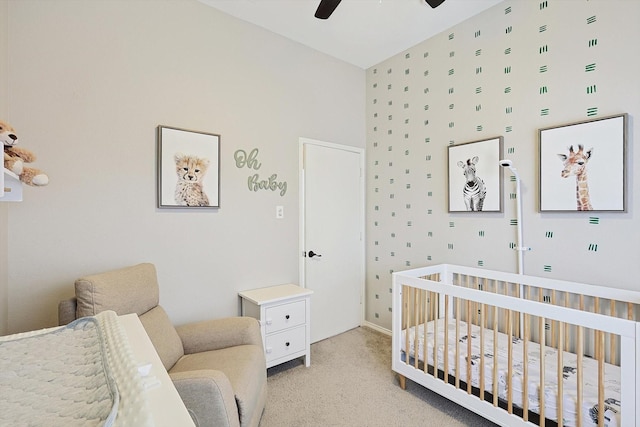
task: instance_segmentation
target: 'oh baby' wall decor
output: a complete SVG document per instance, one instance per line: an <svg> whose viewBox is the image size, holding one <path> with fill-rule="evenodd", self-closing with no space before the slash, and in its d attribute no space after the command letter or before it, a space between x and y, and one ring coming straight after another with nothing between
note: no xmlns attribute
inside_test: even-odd
<svg viewBox="0 0 640 427"><path fill-rule="evenodd" d="M247 178L247 184L249 191L258 192L256 191L263 190L278 191L281 196L285 196L287 189L287 181L278 181L278 175L274 173L267 178L263 177L258 173L254 173ZM258 159L259 149L255 148L248 153L242 149L237 150L234 154L237 169L246 168L257 171L261 168L262 165Z"/></svg>

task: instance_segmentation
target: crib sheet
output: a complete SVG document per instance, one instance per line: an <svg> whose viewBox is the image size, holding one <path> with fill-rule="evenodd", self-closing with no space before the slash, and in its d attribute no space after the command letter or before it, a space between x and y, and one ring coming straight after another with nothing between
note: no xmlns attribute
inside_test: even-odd
<svg viewBox="0 0 640 427"><path fill-rule="evenodd" d="M498 396L506 401L508 390L508 344L509 336L503 333L498 333L497 354L493 354L494 330L484 329L484 349L481 348L480 327L471 325L471 384L475 387L480 387L481 354L484 354L484 366L485 390L493 393L493 364L498 363ZM563 352L563 425L568 426L575 426L577 421L577 358L574 353ZM598 414L598 367L595 359L583 357L583 399L582 418L584 426L597 426ZM620 367L605 363L605 427L617 427L620 423L620 394L621 388ZM557 368L558 356L556 348L545 347L545 381L544 390L545 418L557 421ZM533 342L528 342L528 376L529 382L526 387L529 410L540 413L539 389L540 367L540 345ZM438 369L444 372L444 325L446 320L448 331L448 374L455 376L456 320L437 319L438 345ZM513 336L512 371L512 403L522 409L524 395L523 374L523 341ZM459 321L459 379L467 383L468 327L466 322ZM427 364L433 367L434 321L427 322ZM418 329L418 359L424 363L424 324L419 324ZM409 334L410 345L409 354L410 358L415 358L415 327L411 327ZM401 334L401 350L406 353L406 328Z"/></svg>

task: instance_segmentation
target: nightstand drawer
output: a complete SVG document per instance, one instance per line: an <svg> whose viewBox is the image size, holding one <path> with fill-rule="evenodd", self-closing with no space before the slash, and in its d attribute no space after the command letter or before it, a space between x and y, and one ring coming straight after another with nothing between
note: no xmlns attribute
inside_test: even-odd
<svg viewBox="0 0 640 427"><path fill-rule="evenodd" d="M265 328L267 334L275 332L288 328L304 324L306 319L305 306L305 301L299 301L267 308L265 312L266 321Z"/></svg>
<svg viewBox="0 0 640 427"><path fill-rule="evenodd" d="M289 330L267 336L265 342L265 350L267 362L285 357L292 354L305 351L306 343L305 325Z"/></svg>

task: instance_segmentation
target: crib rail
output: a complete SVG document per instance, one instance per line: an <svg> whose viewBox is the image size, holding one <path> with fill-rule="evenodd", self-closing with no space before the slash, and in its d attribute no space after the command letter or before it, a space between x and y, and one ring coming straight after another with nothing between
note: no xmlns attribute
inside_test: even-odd
<svg viewBox="0 0 640 427"><path fill-rule="evenodd" d="M630 292L592 287L590 295L588 287L571 290L575 286L561 287L571 282L547 281L548 287L541 287L538 283L534 285L521 275L517 275L513 281L499 280L492 278L480 269L470 273L452 272L452 284L468 288L524 299L616 318L638 321L640 317L640 301L632 301L639 296ZM547 345L566 351L575 352L578 344L574 337L578 336L577 326L565 323L562 328L556 320L544 324L544 330L535 329L529 337L538 341L543 330ZM585 350L587 355L597 358L599 352L603 352L604 360L608 363L620 364L619 337L615 334L606 334L602 337L607 345L601 345L593 332L585 337ZM517 337L522 338L524 331L522 324L523 315L516 313L513 326ZM476 316L468 319L476 325L481 314L479 306L475 303L472 312ZM507 323L503 320L496 323L501 332L506 332ZM560 337L564 338L561 346L559 345ZM480 271L483 275L479 276Z"/></svg>
<svg viewBox="0 0 640 427"><path fill-rule="evenodd" d="M638 378L636 363L640 353L638 317L640 294L566 282L464 267L441 265L394 274L393 369L416 380L413 370L422 374L417 381L461 403L461 393L478 397L477 409L494 421L503 424L511 424L516 415L524 425L544 425L549 420L555 420L559 426L564 426L565 360L567 352L575 354L577 366L575 376L576 398L576 426L594 425L583 419L584 363L597 363L597 406L594 410L598 426L605 426L605 411L612 408L605 400L605 380L611 366L621 366L621 375ZM635 406L638 395L634 381L621 381L622 425L634 425L639 420ZM497 358L491 372L486 372L487 361L485 353L495 355L506 351L505 397L500 398ZM555 413L546 412L545 391L547 382L555 383ZM526 385L533 381L539 384L537 408L529 408L529 392ZM514 389L513 365L517 363L522 365L520 396ZM473 358L471 343L472 329L479 332L481 352ZM540 354L537 374L529 373L529 355L532 350ZM553 373L548 371L547 349L555 350L552 357L557 367ZM428 345L428 327L420 331L418 326L432 321L432 343ZM505 408L506 416L487 410L486 405ZM403 360L400 348L409 349L414 342L415 352L411 358L407 352ZM514 343L522 343L522 356L516 356L513 349ZM507 336L504 349L499 346L499 332ZM450 321L456 325L451 332L446 325ZM491 345L485 342L485 336L493 337ZM425 344L418 355L420 340ZM479 370L472 368L479 363Z"/></svg>

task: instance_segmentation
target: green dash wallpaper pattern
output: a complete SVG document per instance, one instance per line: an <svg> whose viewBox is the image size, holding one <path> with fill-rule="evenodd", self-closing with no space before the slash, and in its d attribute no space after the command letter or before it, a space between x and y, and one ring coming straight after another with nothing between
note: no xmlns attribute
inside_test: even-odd
<svg viewBox="0 0 640 427"><path fill-rule="evenodd" d="M634 166L640 162L640 150L635 150L634 119L640 116L640 28L635 21L640 14L640 0L521 0L504 2L367 70L367 270L366 321L390 330L392 305L391 272L440 263L458 264L517 273L517 233L515 181L508 170L503 171L503 213L448 213L447 146L503 136L503 158L510 158L521 176L524 244L532 249L524 255L524 274L630 289L640 290L640 233L639 204L633 192L638 182ZM596 212L540 213L538 208L539 174L538 129L628 113L626 164L627 213Z"/></svg>

